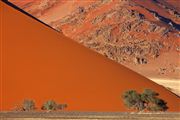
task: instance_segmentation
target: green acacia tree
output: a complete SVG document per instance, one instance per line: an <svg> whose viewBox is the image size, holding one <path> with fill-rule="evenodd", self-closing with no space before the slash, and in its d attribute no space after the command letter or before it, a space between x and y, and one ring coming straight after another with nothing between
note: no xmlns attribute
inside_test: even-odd
<svg viewBox="0 0 180 120"><path fill-rule="evenodd" d="M132 108L137 110L140 111L144 109L145 107L143 101L141 99L141 95L134 90L128 90L130 91L126 91L123 95L124 102L125 104L128 108Z"/></svg>
<svg viewBox="0 0 180 120"><path fill-rule="evenodd" d="M145 89L143 93L141 94L141 98L146 104L146 106L147 110L152 111L166 111L168 109L167 104L163 99L158 98L159 94L156 92L150 89Z"/></svg>
<svg viewBox="0 0 180 120"><path fill-rule="evenodd" d="M142 94L139 93L134 90L130 90L125 92L124 93L122 97L126 106L129 108L134 109L138 111L148 110L149 111L166 111L168 109L167 104L165 101L159 98L158 97L159 94L156 92L150 89L145 89Z"/></svg>

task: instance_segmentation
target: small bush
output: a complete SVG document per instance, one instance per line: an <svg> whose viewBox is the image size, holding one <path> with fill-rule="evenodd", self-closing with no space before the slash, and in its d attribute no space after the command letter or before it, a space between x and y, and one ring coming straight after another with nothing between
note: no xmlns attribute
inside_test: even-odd
<svg viewBox="0 0 180 120"><path fill-rule="evenodd" d="M128 108L132 108L137 110L140 111L144 109L145 108L144 103L141 99L141 95L134 90L129 90L131 91L126 91L123 96L125 104Z"/></svg>
<svg viewBox="0 0 180 120"><path fill-rule="evenodd" d="M58 104L53 100L49 100L47 101L42 105L41 109L44 110L52 111L55 110L62 110L66 108L67 108L67 104Z"/></svg>
<svg viewBox="0 0 180 120"><path fill-rule="evenodd" d="M36 103L32 100L31 100L25 99L27 100L24 100L22 104L19 104L15 106L16 107L12 109L15 111L32 111L36 109L35 104Z"/></svg>
<svg viewBox="0 0 180 120"><path fill-rule="evenodd" d="M67 104L58 104L58 106L57 106L59 110L65 110L63 109L67 108Z"/></svg>
<svg viewBox="0 0 180 120"><path fill-rule="evenodd" d="M55 101L51 100L49 100L45 102L41 108L43 110L56 110L57 109L57 105Z"/></svg>
<svg viewBox="0 0 180 120"><path fill-rule="evenodd" d="M24 110L21 104L16 104L14 108L11 109L14 111L24 111Z"/></svg>
<svg viewBox="0 0 180 120"><path fill-rule="evenodd" d="M22 106L25 112L26 111L30 111L35 110L35 102L32 100L24 100Z"/></svg>
<svg viewBox="0 0 180 120"><path fill-rule="evenodd" d="M146 102L146 106L147 110L152 111L166 111L168 109L167 104L165 101L157 97L160 95L156 92L150 89L145 89L143 93L142 92L141 97L144 102L145 104Z"/></svg>
<svg viewBox="0 0 180 120"><path fill-rule="evenodd" d="M143 93L141 94L137 93L135 90L131 90L127 91L123 94L123 97L125 105L129 108L134 109L138 111L146 110L149 111L166 111L168 108L166 104L168 104L165 101L157 97L159 94L156 92L150 89L145 89Z"/></svg>
<svg viewBox="0 0 180 120"><path fill-rule="evenodd" d="M156 96L160 95L156 92L154 91L153 91L150 89L145 89L141 95L141 99L147 103L151 103L150 102L154 103L156 99L155 100Z"/></svg>
<svg viewBox="0 0 180 120"><path fill-rule="evenodd" d="M167 104L164 100L157 98L155 98L154 102L153 102L147 106L147 109L150 111L165 111L169 108L165 105Z"/></svg>

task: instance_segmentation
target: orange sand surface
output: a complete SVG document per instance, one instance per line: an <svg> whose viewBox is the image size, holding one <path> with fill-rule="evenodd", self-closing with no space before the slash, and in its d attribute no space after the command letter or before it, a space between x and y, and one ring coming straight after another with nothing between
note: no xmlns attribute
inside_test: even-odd
<svg viewBox="0 0 180 120"><path fill-rule="evenodd" d="M167 101L169 107L168 111L180 111L180 98L179 98L164 88L134 72L126 68L121 65L110 60L80 45L72 40L53 30L5 4L1 2L1 11L0 9L1 19L1 63L2 61L1 72L1 110L9 110L14 107L15 104L20 103L23 99L30 98L35 100L38 108L45 101L49 99L53 99L60 103L68 103L68 110L85 111L127 111L127 109L124 105L121 98L122 93L127 90L132 89L139 91L141 91L145 88L150 88L160 93L160 97Z"/></svg>

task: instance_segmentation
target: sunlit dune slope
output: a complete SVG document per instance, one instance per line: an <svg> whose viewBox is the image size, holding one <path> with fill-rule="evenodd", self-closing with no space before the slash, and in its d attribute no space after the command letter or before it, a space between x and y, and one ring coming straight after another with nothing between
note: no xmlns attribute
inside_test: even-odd
<svg viewBox="0 0 180 120"><path fill-rule="evenodd" d="M105 56L119 63L124 65L133 70L151 79L151 78L162 79L162 80L167 79L171 82L172 79L180 80L180 63L176 62L180 60L180 41L179 37L180 23L180 17L179 0L35 0L37 1L7 0L11 3L22 9L57 30L63 32L64 35ZM172 89L180 89L178 88L172 88L167 84L165 87ZM177 94L180 95L178 91L173 91Z"/></svg>
<svg viewBox="0 0 180 120"><path fill-rule="evenodd" d="M180 99L169 91L145 78L126 68L74 42L70 39L62 35L38 22L5 4L0 1L2 9L1 11L2 19L1 23L2 49L2 83L1 94L2 97L0 102L2 103L1 110L10 110L16 103L20 103L23 99L30 98L35 100L38 108L45 101L49 99L53 99L61 103L68 103L68 110L85 111L128 111L123 104L121 97L124 91L131 89L141 91L145 88L150 88L160 93L160 97L167 101L169 107L168 111L180 111Z"/></svg>

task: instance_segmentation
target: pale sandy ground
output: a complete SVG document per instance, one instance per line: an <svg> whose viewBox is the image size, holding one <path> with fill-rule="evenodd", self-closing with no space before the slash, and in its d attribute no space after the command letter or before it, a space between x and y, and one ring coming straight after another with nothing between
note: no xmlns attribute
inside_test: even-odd
<svg viewBox="0 0 180 120"><path fill-rule="evenodd" d="M165 117L161 118L153 118L155 117L145 118L147 117L142 118L138 119L140 118L130 118L132 117L124 118L103 118L99 117L101 118L71 118L73 119L65 118L4 118L1 120L180 120L180 118L163 118Z"/></svg>
<svg viewBox="0 0 180 120"><path fill-rule="evenodd" d="M169 89L169 90L173 92L179 96L180 96L180 80L176 79L173 79L169 80L171 79L166 79L154 78L150 78L151 80L159 84L164 86Z"/></svg>
<svg viewBox="0 0 180 120"><path fill-rule="evenodd" d="M45 112L13 112L15 113L9 112L0 113L0 116L1 120L180 120L180 113L167 113L169 112L161 113L129 113L111 112L53 112L49 113Z"/></svg>

